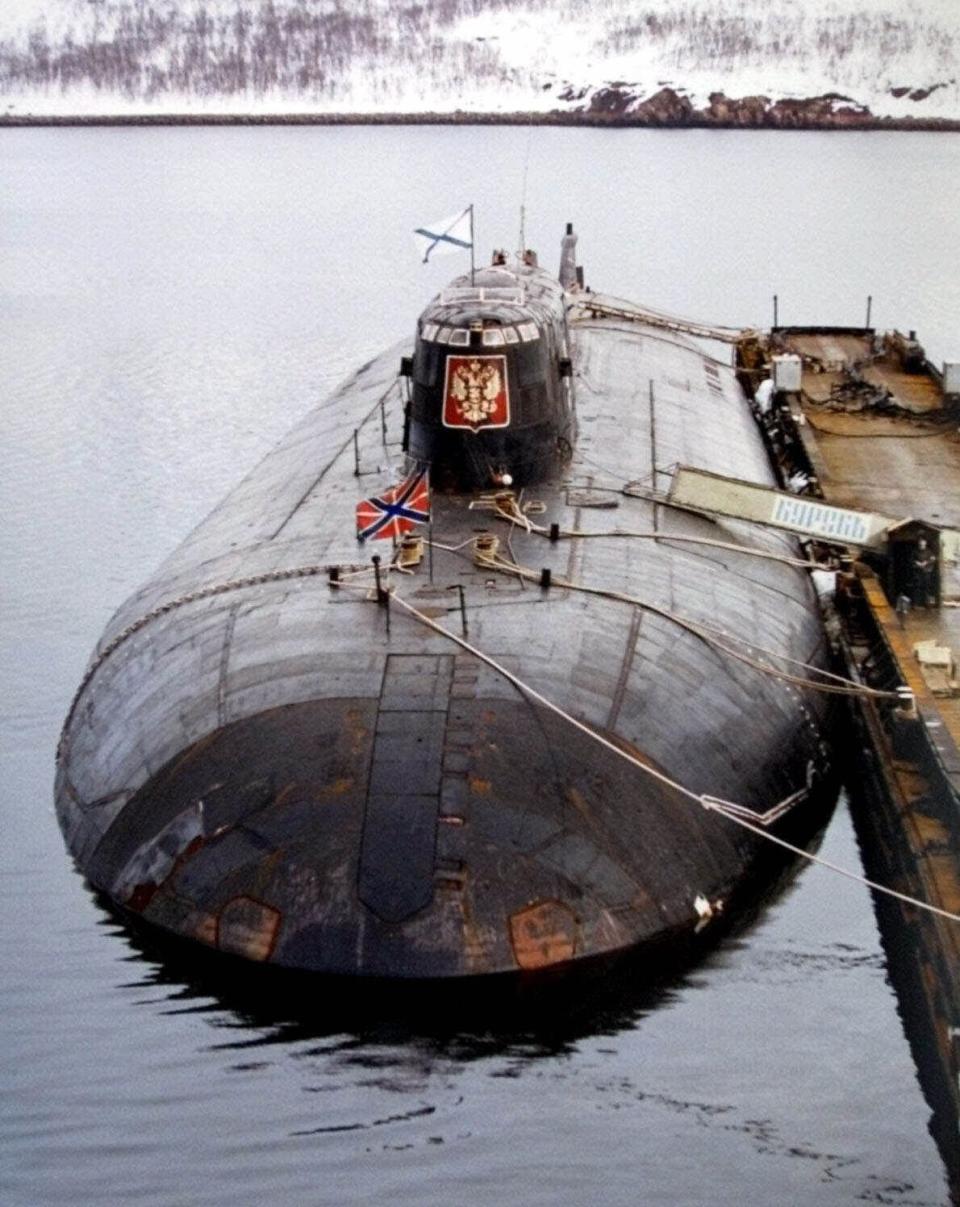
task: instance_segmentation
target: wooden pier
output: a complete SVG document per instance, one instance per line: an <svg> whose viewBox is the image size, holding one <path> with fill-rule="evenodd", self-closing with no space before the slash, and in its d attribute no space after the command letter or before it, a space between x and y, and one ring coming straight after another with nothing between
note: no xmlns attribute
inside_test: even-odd
<svg viewBox="0 0 960 1207"><path fill-rule="evenodd" d="M954 914L960 913L960 553L960 400L944 394L943 375L927 363L913 336L877 336L873 331L780 330L771 333L765 351L775 371L778 358L799 377L799 389L776 392L773 402L781 417L781 432L810 478L807 491L834 505L899 518L880 549L850 550L855 559L837 581L838 640L850 675L874 687L911 689L904 707L866 698L856 705L849 782L853 814L868 875L897 890ZM888 898L875 898L890 971L922 1085L932 1110L930 1126L960 1198L960 924ZM922 539L937 558L932 575L915 569Z"/></svg>

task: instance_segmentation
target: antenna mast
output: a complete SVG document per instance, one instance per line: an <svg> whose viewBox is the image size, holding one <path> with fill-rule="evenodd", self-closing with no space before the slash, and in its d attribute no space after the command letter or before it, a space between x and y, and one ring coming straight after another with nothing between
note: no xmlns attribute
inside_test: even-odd
<svg viewBox="0 0 960 1207"><path fill-rule="evenodd" d="M470 221L470 239L471 261L471 286L475 286L475 245L474 222L474 206L472 202L469 207Z"/></svg>
<svg viewBox="0 0 960 1207"><path fill-rule="evenodd" d="M529 163L533 130L532 117L528 129L524 157L520 214L520 243L519 254L521 258L526 250L525 221L527 186Z"/></svg>

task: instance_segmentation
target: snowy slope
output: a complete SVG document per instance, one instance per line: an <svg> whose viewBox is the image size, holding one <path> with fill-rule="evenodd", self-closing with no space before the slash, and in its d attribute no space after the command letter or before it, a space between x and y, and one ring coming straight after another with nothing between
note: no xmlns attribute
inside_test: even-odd
<svg viewBox="0 0 960 1207"><path fill-rule="evenodd" d="M486 0L303 0L0 0L0 111L21 114L149 112L485 113L567 111L588 107L594 94L612 84L641 101L667 85L701 109L715 91L730 97L805 98L837 93L878 116L960 119L960 8L957 0L728 0Z"/></svg>

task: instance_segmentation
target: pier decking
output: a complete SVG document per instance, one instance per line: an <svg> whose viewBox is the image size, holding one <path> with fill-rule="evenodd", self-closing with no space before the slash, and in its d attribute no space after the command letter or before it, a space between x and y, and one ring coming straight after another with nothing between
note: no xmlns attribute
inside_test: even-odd
<svg viewBox="0 0 960 1207"><path fill-rule="evenodd" d="M910 583L897 583L893 545L888 543L885 556L857 563L857 607L843 615L842 640L850 674L885 688L904 683L914 693L916 720L863 699L853 717L862 745L851 782L853 812L868 873L880 882L952 914L960 913L960 553L954 532L942 532L937 606L924 606L924 599L897 599ZM960 413L944 397L938 376L925 361L904 371L902 336L879 344L873 332L773 332L769 352L801 356L801 390L779 397L789 405L792 427L825 502L934 526L930 531L960 529ZM876 899L891 974L920 1077L932 1109L931 1127L950 1174L953 1193L960 1199L960 924L907 904ZM940 653L927 667L917 657L917 645L931 641Z"/></svg>
<svg viewBox="0 0 960 1207"><path fill-rule="evenodd" d="M788 338L787 348L803 356L800 433L825 499L830 503L960 529L960 417L945 410L939 384L927 373L904 373L891 351L874 358L871 336L806 333ZM877 614L897 652L906 684L926 699L925 719L932 709L960 749L960 690L950 687L957 673L925 674L913 651L917 643L929 641L952 650L955 662L960 663L960 564L945 559L941 565L941 606L929 609L914 599L910 611L887 614L877 598ZM851 370L863 383L863 408L849 386Z"/></svg>

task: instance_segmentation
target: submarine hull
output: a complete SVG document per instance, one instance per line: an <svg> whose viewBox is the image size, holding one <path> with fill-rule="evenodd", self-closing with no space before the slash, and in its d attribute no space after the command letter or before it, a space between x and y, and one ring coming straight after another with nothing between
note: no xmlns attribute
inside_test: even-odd
<svg viewBox="0 0 960 1207"><path fill-rule="evenodd" d="M530 971L578 960L700 935L708 926L693 905L698 898L720 913L748 903L738 888L749 874L757 885L778 862L722 819L705 811L680 811L669 790L654 783L638 784L628 763L597 758L589 738L571 738L562 723L547 715L531 726L528 706L511 699L460 697L449 713L426 713L416 722L404 716L405 744L421 740L447 752L437 792L428 762L404 751L405 792L376 792L378 774L395 775L376 748L395 736L399 714L357 698L285 706L232 724L184 751L128 802L90 862L87 875L108 888L112 899L154 926L247 958L333 974L425 978ZM827 786L807 802L801 831L821 822L831 797Z"/></svg>
<svg viewBox="0 0 960 1207"><path fill-rule="evenodd" d="M404 566L385 541L379 590L369 563L373 545L357 548L354 508L402 457L409 412L396 364L411 346L400 345L369 364L312 413L240 484L109 623L69 712L58 756L56 808L80 872L116 905L165 931L253 961L323 973L414 979L543 972L648 945L707 943L775 864L764 838L703 804L733 801L749 817L777 816L768 829L801 841L816 832L836 791L826 741L832 713L825 697L731 657L697 625L748 648L823 667L827 652L812 588L804 572L779 560L795 553L790 538L667 508L658 495L669 466L681 463L772 484L763 446L733 371L682 339L641 325L594 316L581 305L565 316L576 395L577 441L561 471L516 493L512 522L484 490L434 492L428 547ZM497 556L475 557L477 535L496 537Z"/></svg>

